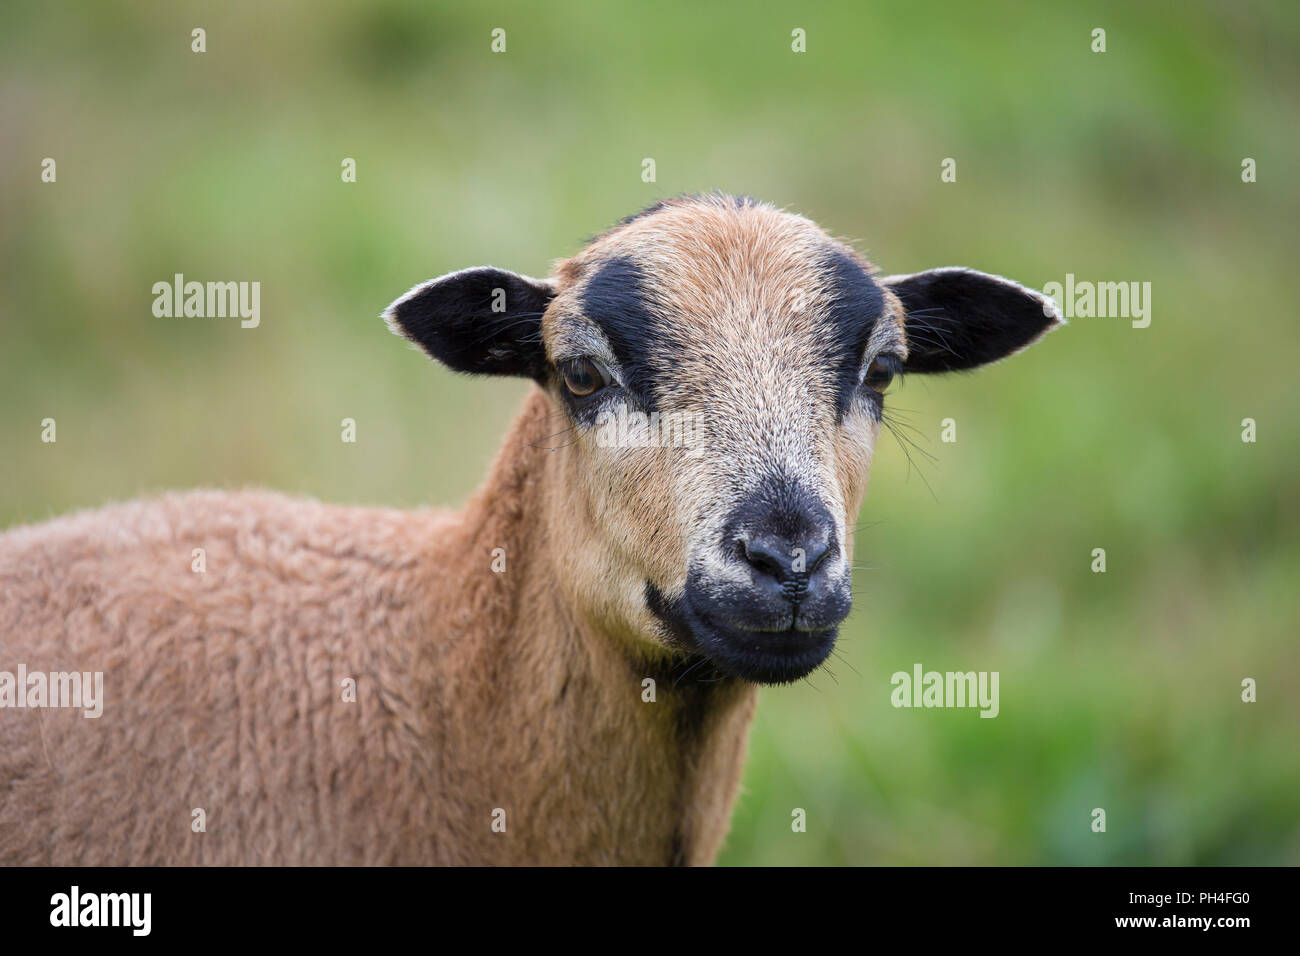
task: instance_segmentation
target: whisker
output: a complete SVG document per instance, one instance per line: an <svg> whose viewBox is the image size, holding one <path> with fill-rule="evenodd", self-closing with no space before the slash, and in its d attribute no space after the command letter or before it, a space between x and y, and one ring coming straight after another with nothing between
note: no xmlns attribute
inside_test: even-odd
<svg viewBox="0 0 1300 956"><path fill-rule="evenodd" d="M838 659L856 675L861 678L863 676L848 660L840 651L838 648L833 648L832 651L836 658Z"/></svg>

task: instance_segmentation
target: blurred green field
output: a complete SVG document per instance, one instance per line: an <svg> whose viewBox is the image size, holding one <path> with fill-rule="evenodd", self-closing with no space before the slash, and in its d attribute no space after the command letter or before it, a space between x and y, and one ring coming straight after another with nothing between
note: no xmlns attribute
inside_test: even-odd
<svg viewBox="0 0 1300 956"><path fill-rule="evenodd" d="M433 4L239 1L227 3L5 3L0 22L0 528L171 487L263 485L338 501L409 506L461 502L479 481L526 387L521 381L459 379L412 354L375 316L417 280L484 262L538 275L606 225L662 196L717 188L754 195L811 216L892 273L962 263L1040 287L1071 272L1081 279L1152 282L1152 325L1082 317L1021 357L969 376L908 380L891 399L933 461L882 442L859 534L856 608L842 636L840 660L795 688L764 690L725 864L1228 864L1300 862L1300 498L1295 285L1300 205L1300 9L1293 2L1063 5L882 3ZM889 675L919 662L935 670L999 670L1002 714L891 708ZM174 275L262 282L261 327L242 331L237 320L154 318L151 286ZM341 418L357 419L358 444L339 442ZM1258 680L1258 703L1240 702L1242 677ZM507 29L507 53L489 52L491 28ZM942 158L957 159L957 183L939 181ZM1242 157L1258 161L1258 183L1241 182ZM41 183L41 158L56 158L57 183ZM1107 29L1107 53L1090 52L1092 28ZM1107 833L1090 832L1092 808L1107 809ZM1095 547L1107 549L1108 573L1089 572ZM958 442L940 442L940 420L956 419ZM40 442L44 417L57 419L58 443ZM791 53L792 28L807 30L807 54ZM340 182L342 158L357 160L358 182ZM794 807L808 810L807 833L790 831ZM195 26L207 29L207 53L189 50ZM642 158L656 159L658 182L641 182ZM1245 417L1258 421L1258 442L1240 440Z"/></svg>

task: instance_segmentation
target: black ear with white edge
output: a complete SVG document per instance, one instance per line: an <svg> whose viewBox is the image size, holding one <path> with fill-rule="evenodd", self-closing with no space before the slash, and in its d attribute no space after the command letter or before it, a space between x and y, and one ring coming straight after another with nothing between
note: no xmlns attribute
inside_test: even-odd
<svg viewBox="0 0 1300 956"><path fill-rule="evenodd" d="M1025 348L1063 321L1052 298L1004 278L960 267L944 267L908 275L889 276L875 280L898 296L905 308L905 329L910 353L904 371L926 373L971 369L1003 358Z"/></svg>
<svg viewBox="0 0 1300 956"><path fill-rule="evenodd" d="M535 279L492 267L478 267L450 273L415 287L388 307L383 315L392 330L420 346L426 353L454 370L476 374L527 376L539 380L545 376L546 356L540 333L542 316L556 292L550 280Z"/></svg>

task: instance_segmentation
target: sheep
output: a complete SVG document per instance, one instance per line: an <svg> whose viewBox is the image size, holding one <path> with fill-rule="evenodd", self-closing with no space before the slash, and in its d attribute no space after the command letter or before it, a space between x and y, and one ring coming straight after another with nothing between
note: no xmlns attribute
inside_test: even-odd
<svg viewBox="0 0 1300 956"><path fill-rule="evenodd" d="M460 513L342 507L260 491L200 491L84 512L0 535L0 670L103 672L105 700L97 720L65 708L0 708L0 864L710 864L727 832L759 685L795 682L823 663L850 608L850 522L862 503L887 387L895 376L977 368L1025 348L1061 321L1049 298L1003 278L957 267L886 277L808 219L750 199L714 194L663 201L598 236L543 280L488 266L451 273L413 288L383 313L391 329L459 373L524 376L534 382L483 484ZM646 441L654 415L690 415L690 441Z"/></svg>

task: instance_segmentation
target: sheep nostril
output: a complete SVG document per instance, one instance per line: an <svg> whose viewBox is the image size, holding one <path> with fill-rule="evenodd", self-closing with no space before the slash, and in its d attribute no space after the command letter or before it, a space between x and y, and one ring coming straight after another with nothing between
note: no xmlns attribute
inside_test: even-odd
<svg viewBox="0 0 1300 956"><path fill-rule="evenodd" d="M741 551L745 561L757 571L778 581L788 590L801 591L806 589L809 580L830 551L829 542L825 542L803 546L792 545L786 540L774 537L760 536L752 539L740 541Z"/></svg>
<svg viewBox="0 0 1300 956"><path fill-rule="evenodd" d="M788 571L778 552L767 543L744 541L742 545L744 559L757 570L778 580L783 581L789 577Z"/></svg>
<svg viewBox="0 0 1300 956"><path fill-rule="evenodd" d="M819 567L830 553L832 549L828 545L821 547L820 551L814 554L808 554L806 558L807 564L807 573L810 577Z"/></svg>

